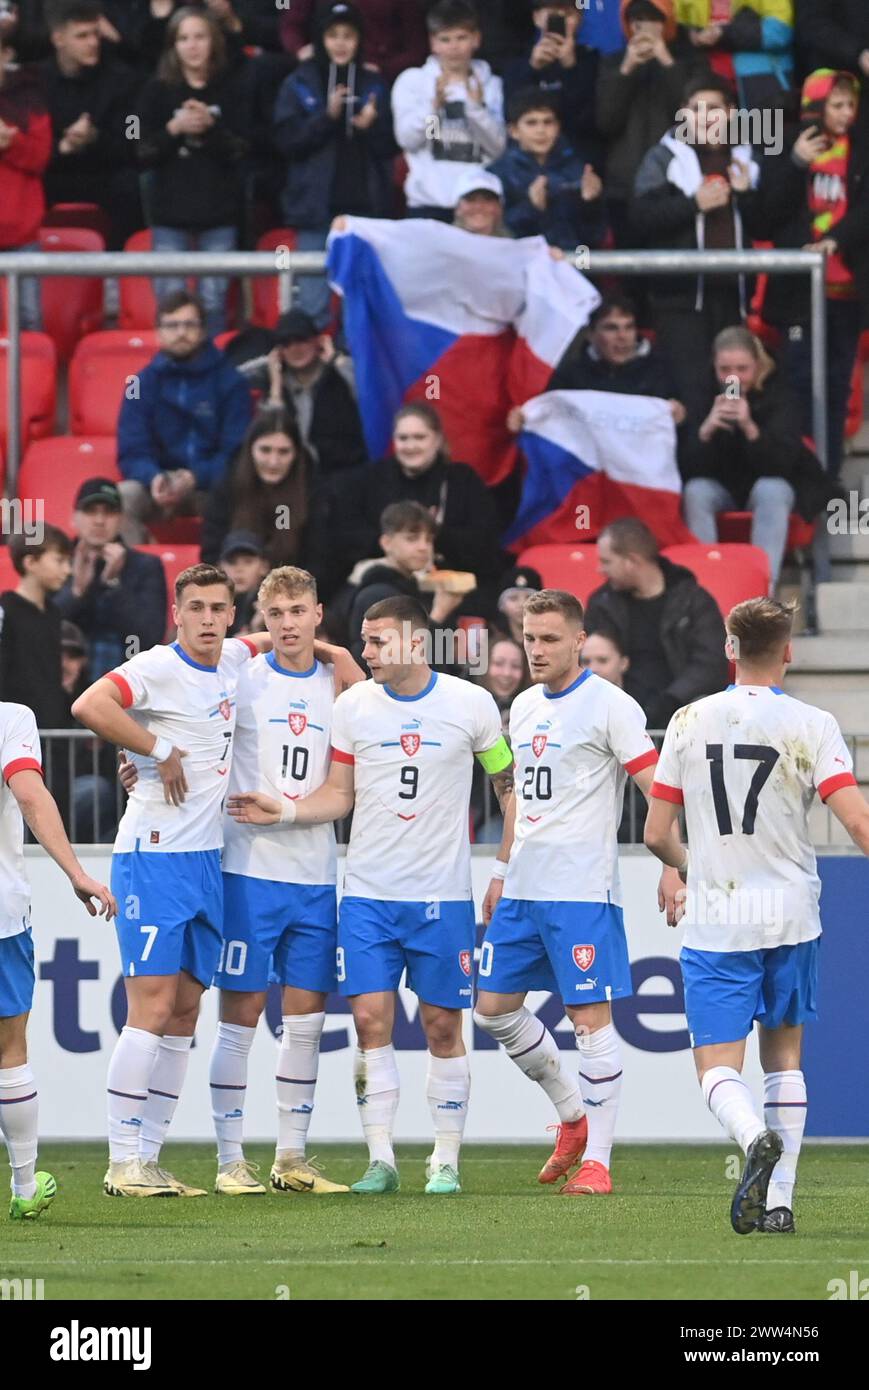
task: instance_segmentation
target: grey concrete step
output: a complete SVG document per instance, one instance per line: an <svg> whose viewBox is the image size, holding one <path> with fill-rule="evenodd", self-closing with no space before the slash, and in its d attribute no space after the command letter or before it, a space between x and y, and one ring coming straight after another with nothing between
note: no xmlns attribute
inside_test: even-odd
<svg viewBox="0 0 869 1390"><path fill-rule="evenodd" d="M825 635L869 632L869 573L865 581L840 582L836 581L819 584L816 590L818 622L821 633Z"/></svg>
<svg viewBox="0 0 869 1390"><path fill-rule="evenodd" d="M846 489L856 489L863 496L869 495L869 426L863 426L867 433L866 451L861 453L854 453L847 455L842 465L841 476Z"/></svg>
<svg viewBox="0 0 869 1390"><path fill-rule="evenodd" d="M846 524L851 528L844 534L838 534L835 528L838 523L835 514L828 519L828 528L830 535L830 551L832 560L869 561L869 506L867 506L863 517L849 514Z"/></svg>
<svg viewBox="0 0 869 1390"><path fill-rule="evenodd" d="M810 678L798 676L787 676L784 688L787 693L832 713L845 734L869 734L869 688L864 680L863 688L841 689L833 686L828 676L825 681L817 678L817 688Z"/></svg>
<svg viewBox="0 0 869 1390"><path fill-rule="evenodd" d="M865 673L864 685L869 695L869 640L845 634L822 635L810 637L795 637L793 641L793 662L790 669L791 673L823 672L846 675L853 673ZM834 585L823 585L825 589L839 587Z"/></svg>

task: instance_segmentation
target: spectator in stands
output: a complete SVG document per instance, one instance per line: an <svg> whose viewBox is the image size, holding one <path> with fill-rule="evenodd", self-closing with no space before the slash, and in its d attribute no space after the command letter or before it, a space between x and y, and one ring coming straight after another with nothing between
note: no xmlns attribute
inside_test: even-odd
<svg viewBox="0 0 869 1390"><path fill-rule="evenodd" d="M314 56L301 64L282 84L274 111L274 140L277 150L289 162L282 202L284 220L296 229L299 251L323 250L333 218L340 214L379 218L390 215L392 199L392 162L395 152L387 90L381 79L364 66L362 19L357 5L332 2L314 15ZM320 331L330 319L330 289L325 276L301 276L298 285L298 306L311 316Z"/></svg>
<svg viewBox="0 0 869 1390"><path fill-rule="evenodd" d="M668 400L676 424L681 425L685 418L685 408L676 397L676 389L669 363L647 338L640 336L633 302L623 295L615 294L605 297L591 315L588 327L560 362L548 385L547 390L596 390L657 397ZM510 422L521 428L521 418Z"/></svg>
<svg viewBox="0 0 869 1390"><path fill-rule="evenodd" d="M523 615L525 603L530 595L540 591L543 587L542 578L536 570L529 566L514 566L501 577L497 605L500 624L517 645L523 645Z"/></svg>
<svg viewBox="0 0 869 1390"><path fill-rule="evenodd" d="M679 22L689 27L689 40L698 53L707 58L714 70L736 85L739 104L742 108L759 110L784 106L792 83L793 67L793 0L722 0L676 0L676 16Z"/></svg>
<svg viewBox="0 0 869 1390"><path fill-rule="evenodd" d="M731 92L713 76L690 78L676 126L646 153L637 174L629 217L643 245L667 250L734 249L749 244L759 170L749 147L729 145L729 129L733 104ZM718 276L665 276L651 283L650 298L659 346L669 354L676 381L677 396L688 408L702 397L712 341L721 329L745 317L748 297L743 277Z"/></svg>
<svg viewBox="0 0 869 1390"><path fill-rule="evenodd" d="M82 842L104 843L112 840L116 831L118 803L114 770L114 749L94 739L73 741L74 782L69 818L71 836ZM80 729L71 712L72 704L93 681L88 666L87 644L81 631L73 622L61 620L61 679L67 710L62 728ZM59 758L53 769L52 784L56 785L59 770L68 776L69 760L61 744Z"/></svg>
<svg viewBox="0 0 869 1390"><path fill-rule="evenodd" d="M453 225L474 234L509 238L511 234L504 224L504 190L500 179L489 170L472 168L459 184L456 190L457 200L453 218Z"/></svg>
<svg viewBox="0 0 869 1390"><path fill-rule="evenodd" d="M595 630L588 633L582 648L580 658L583 667L620 688L624 688L624 679L631 662L614 630Z"/></svg>
<svg viewBox="0 0 869 1390"><path fill-rule="evenodd" d="M207 564L222 561L226 535L243 532L256 538L259 547L274 566L307 564L307 530L311 501L311 459L302 443L296 422L285 410L278 406L258 413L226 475L210 492L206 507L202 538L202 558Z"/></svg>
<svg viewBox="0 0 869 1390"><path fill-rule="evenodd" d="M51 124L42 95L31 71L9 69L13 55L0 30L0 252L39 250L38 230L46 210L42 176L50 160L52 141ZM41 327L39 279L27 276L20 281L21 301L21 327L38 331Z"/></svg>
<svg viewBox="0 0 869 1390"><path fill-rule="evenodd" d="M174 13L167 28L166 46L155 77L145 86L141 98L142 137L139 146L139 162L147 174L148 222L152 229L155 251L229 251L237 247L244 195L244 160L250 148L250 119L246 91L239 72L228 67L223 30L210 13L185 6ZM200 283L210 337L219 334L226 327L227 276L204 276ZM154 286L160 296L184 287L185 278L161 277Z"/></svg>
<svg viewBox="0 0 869 1390"><path fill-rule="evenodd" d="M501 713L504 733L508 731L510 710L513 700L529 683L529 674L523 645L509 636L496 633L490 637L488 648L488 660L485 671L473 679L491 693Z"/></svg>
<svg viewBox="0 0 869 1390"><path fill-rule="evenodd" d="M508 102L519 92L533 86L556 104L566 139L577 148L587 149L595 134L595 94L598 54L578 41L586 20L585 13L570 0L557 0L557 3L532 5L536 33L527 56L510 64L506 70L504 86Z"/></svg>
<svg viewBox="0 0 869 1390"><path fill-rule="evenodd" d="M504 187L506 225L515 236L543 235L551 245L571 249L578 245L599 248L607 230L602 180L584 153L575 151L562 134L558 108L554 100L533 88L518 92L508 105L510 143L505 153L489 167Z"/></svg>
<svg viewBox="0 0 869 1390"><path fill-rule="evenodd" d="M357 660L362 659L361 627L365 612L375 603L385 598L403 594L417 599L428 613L432 624L443 626L462 603L462 596L440 589L433 595L421 591L418 576L432 567L437 526L429 511L415 502L399 502L387 505L379 519L380 535L377 542L384 558L366 561L357 566L350 580L353 590L350 599L349 620L350 648Z"/></svg>
<svg viewBox="0 0 869 1390"><path fill-rule="evenodd" d="M219 565L232 581L235 587L235 617L227 636L245 635L255 630L262 630L261 626L255 629L258 593L261 583L272 567L264 547L256 534L243 530L236 530L229 533L224 539L219 558Z"/></svg>
<svg viewBox="0 0 869 1390"><path fill-rule="evenodd" d="M628 208L638 167L649 148L663 137L670 128L689 74L689 65L676 44L677 28L672 0L623 0L621 12L627 46L624 52L605 55L599 61L596 98L596 119L598 130L607 142L605 190L610 221L618 247L633 245L628 224Z"/></svg>
<svg viewBox="0 0 869 1390"><path fill-rule="evenodd" d="M530 49L535 33L532 10L525 0L474 0L482 34L481 56L488 60L496 73L502 74L508 71L511 63L522 58Z"/></svg>
<svg viewBox="0 0 869 1390"><path fill-rule="evenodd" d="M701 542L715 542L718 538L717 513L729 510L752 512L751 542L769 555L773 589L777 581L786 544L790 513L794 510L803 461L799 407L792 390L759 341L748 329L734 326L718 335L713 348L714 381L710 385L705 411L687 422L680 451L680 468L684 481L683 510L686 523Z"/></svg>
<svg viewBox="0 0 869 1390"><path fill-rule="evenodd" d="M295 420L303 443L311 455L316 475L323 476L365 463L367 455L356 398L352 364L349 356L337 352L332 337L318 332L312 319L301 310L293 309L279 317L272 340L274 345L266 356L260 355L237 365L252 390L266 392L260 408L271 410L282 405Z"/></svg>
<svg viewBox="0 0 869 1390"><path fill-rule="evenodd" d="M163 640L167 623L167 595L163 567L159 558L128 549L120 537L122 521L122 498L116 482L98 477L83 482L77 493L73 520L74 544L71 574L54 601L62 616L76 625L86 638L90 681L97 679L141 650L146 650Z"/></svg>
<svg viewBox="0 0 869 1390"><path fill-rule="evenodd" d="M0 594L0 701L27 705L33 712L40 729L57 729L65 726L67 709L61 678L61 616L54 599L69 576L71 544L67 536L58 528L45 524L41 541L31 541L21 533L14 534L9 541L10 558L20 579L17 589Z"/></svg>
<svg viewBox="0 0 869 1390"><path fill-rule="evenodd" d="M154 518L201 512L207 492L222 479L245 434L253 410L246 381L207 338L203 305L196 296L181 290L164 301L159 310L158 333L161 349L139 377L137 394L125 393L118 422L118 464L123 480L119 485L125 511L125 538L130 545L148 539L147 523Z"/></svg>
<svg viewBox="0 0 869 1390"><path fill-rule="evenodd" d="M864 132L869 132L869 9L864 0L797 0L797 39L807 58L806 71L824 67L850 71L858 76L861 85L860 121Z"/></svg>
<svg viewBox="0 0 869 1390"><path fill-rule="evenodd" d="M674 564L659 554L658 544L649 528L637 518L626 518L608 525L598 540L599 567L607 582L590 596L586 609L586 627L590 632L600 628L614 631L630 663L624 674L624 688L644 709L650 729L664 729L676 708L726 687L729 667L724 652L725 633L721 614L713 596L701 587L688 569Z"/></svg>
<svg viewBox="0 0 869 1390"><path fill-rule="evenodd" d="M451 462L438 413L426 402L413 402L401 407L395 418L392 456L335 480L327 526L332 561L341 571L332 578L343 579L356 563L375 555L383 510L392 502L413 501L426 508L435 525L435 548L443 568L474 573L481 586L490 586L503 563L497 537L500 529L494 500L477 473L467 464Z"/></svg>
<svg viewBox="0 0 869 1390"><path fill-rule="evenodd" d="M127 137L135 82L130 70L102 50L100 4L92 0L53 0L45 9L54 55L39 65L38 73L53 129L52 157L44 181L49 205L60 202L88 202L100 204L109 217L112 229L110 243L117 250L142 224L136 160L136 141Z"/></svg>
<svg viewBox="0 0 869 1390"><path fill-rule="evenodd" d="M827 466L833 477L839 477L852 375L861 329L869 323L869 139L851 138L858 111L859 84L853 74L820 68L807 78L802 91L803 127L794 142L777 157L765 159L759 197L758 229L781 247L815 247L826 252L827 345ZM811 347L810 294L804 277L770 276L763 307L763 319L783 329L785 367L799 398L799 413L804 433L812 434Z"/></svg>
<svg viewBox="0 0 869 1390"><path fill-rule="evenodd" d="M355 8L360 12L365 25L367 57L389 86L403 70L424 63L427 46L423 7L419 0L356 0ZM287 13L282 14L279 23L281 41L286 51L303 63L313 55L316 20L317 0L294 0Z"/></svg>
<svg viewBox="0 0 869 1390"><path fill-rule="evenodd" d="M496 159L506 146L501 79L493 74L488 63L474 57L481 40L478 18L472 6L463 0L438 0L427 16L431 55L422 67L405 69L397 78L391 95L396 138L405 153L409 170L405 186L408 216L433 218L451 223L461 181L470 168Z"/></svg>

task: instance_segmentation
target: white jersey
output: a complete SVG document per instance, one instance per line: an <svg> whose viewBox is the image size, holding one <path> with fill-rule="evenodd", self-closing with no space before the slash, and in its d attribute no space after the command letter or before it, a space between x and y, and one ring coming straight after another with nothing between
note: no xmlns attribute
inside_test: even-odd
<svg viewBox="0 0 869 1390"><path fill-rule="evenodd" d="M319 788L327 778L330 764L330 738L334 688L333 667L316 662L304 673L286 671L271 654L257 657L242 673L238 685L238 706L234 753L229 781L231 793L259 790L275 797L296 800ZM330 885L336 882L336 845L333 825L258 827L239 824L227 817L223 861L224 871L279 882L312 885Z"/></svg>
<svg viewBox="0 0 869 1390"><path fill-rule="evenodd" d="M167 805L157 765L151 757L131 755L139 774L118 829L114 851L174 852L221 849L223 842L223 806L226 794L236 716L237 684L241 668L256 653L256 648L242 638L225 640L217 667L196 664L177 644L153 647L107 675L121 691L124 707L137 723L187 753L182 763L188 787L183 805Z"/></svg>
<svg viewBox="0 0 869 1390"><path fill-rule="evenodd" d="M471 898L469 810L474 754L484 755L502 740L501 716L491 695L482 688L450 675L434 674L426 689L417 696L401 697L371 680L354 685L336 699L332 725L333 759L355 765L355 805L344 876L344 894L389 901L467 900Z"/></svg>
<svg viewBox="0 0 869 1390"><path fill-rule="evenodd" d="M0 938L12 937L26 930L29 923L30 887L26 877L23 851L24 823L18 804L8 785L9 780L17 771L32 770L42 773L40 741L34 716L30 709L20 704L2 703L0 707L0 767L2 771L2 784L0 788Z"/></svg>
<svg viewBox="0 0 869 1390"><path fill-rule="evenodd" d="M510 740L515 762L515 834L503 890L504 897L533 900L620 903L617 832L620 823L626 777L654 764L658 758L641 708L631 696L587 670L563 692L550 693L545 686L536 685L515 697L510 713Z"/></svg>
<svg viewBox="0 0 869 1390"><path fill-rule="evenodd" d="M787 695L776 687L741 685L698 701L677 711L668 725L652 795L685 806L689 855L684 946L705 951L748 951L808 941L820 934L819 900L820 884L807 818L816 791L823 799L842 787L855 785L851 758L834 717Z"/></svg>

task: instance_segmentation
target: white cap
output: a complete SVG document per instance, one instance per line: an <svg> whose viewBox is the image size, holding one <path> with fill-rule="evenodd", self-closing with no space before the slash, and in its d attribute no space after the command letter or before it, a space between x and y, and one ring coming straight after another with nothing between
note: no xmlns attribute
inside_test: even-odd
<svg viewBox="0 0 869 1390"><path fill-rule="evenodd" d="M457 203L463 198L477 191L485 191L494 194L503 202L504 192L501 180L489 170L480 167L470 169L465 173L457 184L455 197Z"/></svg>

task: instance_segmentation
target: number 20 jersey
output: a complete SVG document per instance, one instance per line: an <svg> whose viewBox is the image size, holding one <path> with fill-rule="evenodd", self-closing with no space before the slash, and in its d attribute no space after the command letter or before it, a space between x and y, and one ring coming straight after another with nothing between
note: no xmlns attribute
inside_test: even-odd
<svg viewBox="0 0 869 1390"><path fill-rule="evenodd" d="M318 789L327 778L330 764L330 737L334 692L333 667L317 662L307 673L288 672L278 665L273 654L256 657L243 672L239 682L235 748L230 779L230 793L260 791L279 799L297 800ZM281 883L329 886L336 882L336 843L333 825L261 827L242 825L226 817L223 871Z"/></svg>
<svg viewBox="0 0 869 1390"><path fill-rule="evenodd" d="M645 715L636 701L612 684L586 670L566 691L552 693L538 684L515 697L510 713L510 740L515 762L516 831L503 891L504 898L570 902L609 902L620 906L617 835L627 777L655 763L658 757L646 729Z"/></svg>
<svg viewBox="0 0 869 1390"><path fill-rule="evenodd" d="M419 696L402 697L370 680L353 686L338 697L334 709L332 730L333 758L355 766L355 806L344 879L344 895L387 901L469 900L472 896L469 837L469 807L474 755L490 752L502 739L501 718L492 696L484 689L450 675L436 674Z"/></svg>
<svg viewBox="0 0 869 1390"><path fill-rule="evenodd" d="M655 773L652 796L685 806L689 854L684 946L705 951L747 951L795 944L815 938L821 931L818 905L820 886L807 816L816 792L823 799L842 787L855 785L851 758L834 717L787 695L775 687L741 685L699 700L677 711L670 722Z"/></svg>

